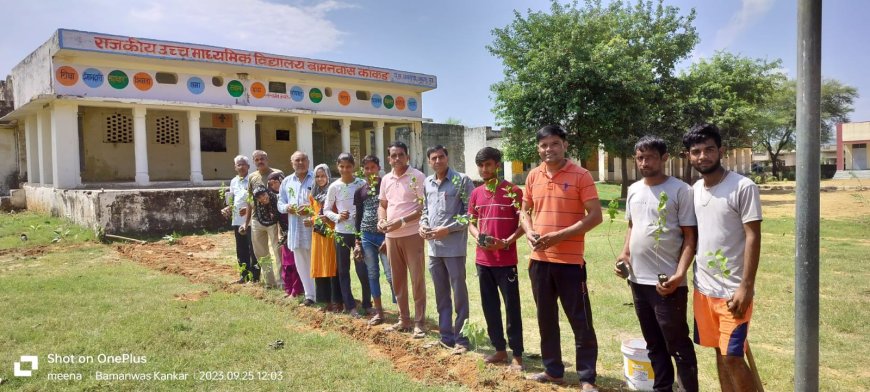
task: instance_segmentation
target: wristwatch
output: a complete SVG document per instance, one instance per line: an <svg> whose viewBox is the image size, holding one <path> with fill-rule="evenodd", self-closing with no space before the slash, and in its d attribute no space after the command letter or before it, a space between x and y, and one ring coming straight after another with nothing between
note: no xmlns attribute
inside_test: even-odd
<svg viewBox="0 0 870 392"><path fill-rule="evenodd" d="M400 228L401 228L405 227L406 223L404 218L403 216L400 220L401 224Z"/></svg>

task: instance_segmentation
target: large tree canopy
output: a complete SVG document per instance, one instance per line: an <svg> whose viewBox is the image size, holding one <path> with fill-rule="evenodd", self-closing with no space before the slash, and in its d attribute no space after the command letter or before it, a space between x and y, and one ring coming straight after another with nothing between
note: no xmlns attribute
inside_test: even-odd
<svg viewBox="0 0 870 392"><path fill-rule="evenodd" d="M761 111L770 96L774 93L785 79L785 75L780 71L781 60L768 61L764 59L752 59L724 52L718 52L709 59L701 59L680 76L686 90L683 111L687 125L705 122L716 124L722 132L724 146L733 148L749 147L751 143L750 132L758 127L760 122L764 121Z"/></svg>
<svg viewBox="0 0 870 392"><path fill-rule="evenodd" d="M487 49L504 62L504 80L493 85L495 105L494 111L501 125L507 128L506 156L511 159L534 161L538 159L535 149L534 132L545 124L562 124L569 132L570 155L580 158L602 143L607 151L621 158L633 155L632 146L640 135L674 127L664 121L675 111L671 105L676 88L674 73L675 63L687 57L698 40L693 24L694 10L681 17L677 8L666 6L660 1L654 2L639 1L632 6L617 0L604 7L599 1L588 1L581 7L577 3L562 5L554 0L549 13L528 11L527 16L516 12L513 22L506 27L493 30L494 42Z"/></svg>

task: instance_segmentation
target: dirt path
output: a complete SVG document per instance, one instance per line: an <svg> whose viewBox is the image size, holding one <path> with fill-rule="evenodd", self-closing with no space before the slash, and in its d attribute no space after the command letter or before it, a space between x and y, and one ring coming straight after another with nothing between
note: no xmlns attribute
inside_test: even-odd
<svg viewBox="0 0 870 392"><path fill-rule="evenodd" d="M368 346L373 355L389 358L395 369L430 385L442 385L446 383L457 383L476 391L558 391L576 389L577 385L569 385L565 388L526 381L520 373L507 371L505 366L484 365L480 354L474 353L458 357L438 348L426 349L421 346L432 339L415 340L404 334L391 333L384 330L389 323L374 327L367 325L366 321L352 319L347 316L325 313L313 308L298 306L295 301L286 301L273 292L268 292L259 286L231 284L239 275L232 266L218 263L223 246L228 253L232 239L230 235L213 237L184 237L174 245L159 243L117 245L115 249L120 254L149 268L168 273L181 275L193 282L209 284L221 291L248 295L273 304L289 312L313 329L340 332ZM194 300L208 293L198 292L177 300ZM388 321L395 321L395 314L388 314Z"/></svg>

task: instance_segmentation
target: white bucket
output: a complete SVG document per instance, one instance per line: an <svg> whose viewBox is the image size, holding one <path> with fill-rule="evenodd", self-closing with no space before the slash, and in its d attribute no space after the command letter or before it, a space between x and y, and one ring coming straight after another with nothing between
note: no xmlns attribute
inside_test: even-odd
<svg viewBox="0 0 870 392"><path fill-rule="evenodd" d="M624 375L629 389L641 391L652 391L654 382L654 373L649 359L645 340L640 338L625 339L622 343L621 350L624 355Z"/></svg>

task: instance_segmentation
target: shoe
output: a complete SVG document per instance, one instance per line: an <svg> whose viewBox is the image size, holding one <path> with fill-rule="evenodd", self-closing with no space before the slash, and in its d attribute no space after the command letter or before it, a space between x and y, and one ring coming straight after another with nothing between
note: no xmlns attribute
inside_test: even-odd
<svg viewBox="0 0 870 392"><path fill-rule="evenodd" d="M360 315L356 308L355 308L343 313L350 315L348 316L350 316L355 319L359 319L363 316L361 315Z"/></svg>
<svg viewBox="0 0 870 392"><path fill-rule="evenodd" d="M550 376L545 372L541 372L526 376L527 380L535 381L541 383L549 383L556 384L560 385L564 383L564 378L558 377L560 378Z"/></svg>
<svg viewBox="0 0 870 392"><path fill-rule="evenodd" d="M414 327L413 332L411 336L415 339L421 339L425 337L426 336L424 330L418 327Z"/></svg>
<svg viewBox="0 0 870 392"><path fill-rule="evenodd" d="M453 349L454 347L453 345L449 345L446 343L440 340L436 340L425 344L422 347L425 349L436 348Z"/></svg>
<svg viewBox="0 0 870 392"><path fill-rule="evenodd" d="M246 283L245 279L244 278L240 278L239 280L233 282L233 284L242 284Z"/></svg>
<svg viewBox="0 0 870 392"><path fill-rule="evenodd" d="M397 323L393 325L386 328L385 331L390 332L394 332L407 333L412 331L412 327L410 326L404 326L401 322L397 322Z"/></svg>
<svg viewBox="0 0 870 392"><path fill-rule="evenodd" d="M452 355L462 355L468 352L469 348L465 346L461 345L456 345L456 346L452 351Z"/></svg>
<svg viewBox="0 0 870 392"><path fill-rule="evenodd" d="M303 305L301 306L309 307L314 306L315 302L313 300L306 298L301 304Z"/></svg>
<svg viewBox="0 0 870 392"><path fill-rule="evenodd" d="M582 381L580 383L580 390L586 392L597 392L599 391L596 385L588 382Z"/></svg>

